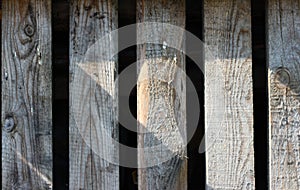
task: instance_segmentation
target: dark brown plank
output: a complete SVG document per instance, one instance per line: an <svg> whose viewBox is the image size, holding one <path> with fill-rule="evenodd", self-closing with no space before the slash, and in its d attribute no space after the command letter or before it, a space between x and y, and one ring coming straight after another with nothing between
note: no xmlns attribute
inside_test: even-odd
<svg viewBox="0 0 300 190"><path fill-rule="evenodd" d="M42 1L18 0L3 0L2 5L2 96L2 182L2 189L52 189L52 100L51 79L52 75L51 66L51 0Z"/></svg>

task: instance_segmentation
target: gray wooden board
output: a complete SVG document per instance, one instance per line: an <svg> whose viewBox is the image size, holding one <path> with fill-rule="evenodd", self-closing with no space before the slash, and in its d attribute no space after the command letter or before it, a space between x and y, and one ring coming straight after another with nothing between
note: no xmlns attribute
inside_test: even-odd
<svg viewBox="0 0 300 190"><path fill-rule="evenodd" d="M51 0L38 1L24 0L25 1L5 0L2 3L2 63L1 67L2 71L2 109L1 113L2 127L2 189L52 189L52 110L51 55Z"/></svg>
<svg viewBox="0 0 300 190"><path fill-rule="evenodd" d="M185 59L184 54L179 51L168 47L163 41L159 41L160 44L146 44L138 45L137 52L137 56L140 61L137 66L139 77L137 88L137 102L138 106L137 110L138 126L139 133L138 138L138 147L140 148L138 152L138 181L139 189L168 189L172 190L176 189L181 190L187 189L187 163L185 147L182 147L185 141L186 127L185 78L184 74L180 73L178 68L185 69ZM185 0L137 0L137 22L158 22L170 24L185 28ZM151 28L138 28L138 32L137 42L146 37L150 39L158 39L171 38L179 48L184 48L184 38L183 33L173 31L174 35L168 36L164 36L169 32L166 28L155 25ZM166 154L171 152L175 155L163 163L160 162ZM158 165L148 167L154 162L159 163ZM146 150L145 147L151 147L151 151ZM147 131L148 133L140 134ZM175 61L175 54L177 59Z"/></svg>
<svg viewBox="0 0 300 190"><path fill-rule="evenodd" d="M300 0L269 0L267 10L267 26L268 34L267 39L268 51L268 66L269 88L269 173L269 186L271 190L284 189L288 190L295 189L300 189L300 115L300 37Z"/></svg>
<svg viewBox="0 0 300 190"><path fill-rule="evenodd" d="M112 143L114 140L118 141L118 129L117 120L118 116L117 88L115 84L115 80L117 68L117 57L112 57L112 52L117 49L118 40L107 40L101 41L102 37L117 29L117 1L113 0L96 1L96 0L85 1L81 0L72 0L70 4L70 107L69 150L70 159L69 184L70 189L119 189L119 168L118 163L110 163L110 161L117 161L119 155L118 146ZM104 50L106 50L105 53L99 53Z"/></svg>
<svg viewBox="0 0 300 190"><path fill-rule="evenodd" d="M251 19L251 0L204 0L204 18L205 54L205 104L206 170L207 189L255 189L254 166L253 131L253 103L252 80Z"/></svg>

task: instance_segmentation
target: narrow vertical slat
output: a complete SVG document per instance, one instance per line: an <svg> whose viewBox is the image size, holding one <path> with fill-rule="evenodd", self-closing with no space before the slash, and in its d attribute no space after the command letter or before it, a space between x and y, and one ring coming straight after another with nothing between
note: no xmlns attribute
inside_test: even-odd
<svg viewBox="0 0 300 190"><path fill-rule="evenodd" d="M269 186L271 190L280 189L300 189L300 0L269 0L267 9L268 13L267 25L268 33L267 41L268 47L268 66L269 88L269 172Z"/></svg>
<svg viewBox="0 0 300 190"><path fill-rule="evenodd" d="M2 189L52 189L52 88L51 77L52 79L51 62L51 0L40 1L30 0L3 0L2 5L2 80L2 114L1 118L2 122Z"/></svg>
<svg viewBox="0 0 300 190"><path fill-rule="evenodd" d="M139 80L137 86L137 114L139 135L138 136L138 164L139 168L138 173L138 183L139 189L162 189L183 190L187 188L187 161L185 156L186 152L185 148L181 147L185 141L186 122L185 83L185 78L178 68L185 69L185 59L184 54L177 50L167 47L168 45L162 40L170 37L181 50L184 46L184 35L178 31L169 31L166 26L165 28L155 24L152 28L139 27L137 39L138 43L144 38L155 39L159 40L159 44L146 44L138 45L137 50L137 57L140 61L137 67L139 76ZM137 22L157 22L175 25L184 29L185 25L185 0L137 0ZM171 152L175 155L166 161L160 160L167 152ZM164 162L157 165L149 167L148 164L161 161ZM173 36L165 36L169 33L175 32ZM158 148L154 150L155 145ZM148 150L144 147L150 147ZM147 132L143 134L140 132Z"/></svg>
<svg viewBox="0 0 300 190"><path fill-rule="evenodd" d="M118 42L118 39L107 40L100 40L106 35L117 28L117 2L114 0L106 0L102 1L92 0L72 0L70 6L70 107L69 150L70 158L69 185L70 189L119 189L119 166L108 161L118 161L118 146L113 143L113 139L118 141L117 114L117 92L115 84L115 80L117 68L117 58L111 57L116 50Z"/></svg>
<svg viewBox="0 0 300 190"><path fill-rule="evenodd" d="M206 134L206 153L207 189L254 189L254 161L253 138L253 106L252 77L251 34L251 7L250 0L204 0L204 32L206 48L205 53L205 112Z"/></svg>

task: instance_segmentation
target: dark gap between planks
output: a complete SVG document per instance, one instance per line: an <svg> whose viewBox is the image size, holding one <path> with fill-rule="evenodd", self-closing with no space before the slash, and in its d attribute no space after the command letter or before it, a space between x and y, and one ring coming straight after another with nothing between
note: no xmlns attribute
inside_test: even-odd
<svg viewBox="0 0 300 190"><path fill-rule="evenodd" d="M136 0L118 0L118 27L120 28L132 24L136 23ZM120 190L138 190L137 181L137 174L138 172L136 168L131 168L119 166L120 171ZM126 50L119 51L118 58L118 73L120 74L127 67L133 63L137 61L136 50L137 52L136 45L131 47L124 49ZM119 143L127 146L137 148L137 133L129 130L123 126L119 123ZM136 119L137 113L137 91L136 87L131 91L130 96L125 100L129 101L130 109L132 114ZM123 105L119 97L119 114L121 114L123 107L120 105ZM120 159L126 159L126 152L120 152ZM136 35L137 34L133 33L126 36L136 40ZM122 44L123 36L119 36L118 40L119 40L118 44ZM132 75L137 75L137 73L132 73ZM137 153L135 156L137 163ZM137 127L135 124L134 128L136 129ZM119 92L119 95L123 93Z"/></svg>
<svg viewBox="0 0 300 190"><path fill-rule="evenodd" d="M252 71L253 81L253 89L254 123L254 150L255 172L255 185L257 190L263 190L268 189L268 125L268 89L267 70L268 66L266 60L266 0L251 0L252 12L252 51L253 67Z"/></svg>
<svg viewBox="0 0 300 190"><path fill-rule="evenodd" d="M52 0L52 52L53 76L52 80L53 96L53 157L53 189L68 189L69 179L69 0Z"/></svg>
<svg viewBox="0 0 300 190"><path fill-rule="evenodd" d="M204 136L204 74L190 58L186 55L186 73L187 75L193 83L194 86L197 91L200 108L200 112L198 124L197 128L191 140L188 144L187 148L188 164L188 190L192 190L205 189L205 166L205 153L199 153L199 148L201 141ZM197 37L203 42L203 0L186 0L186 30L190 32ZM190 114L191 108L187 107L187 128L191 127L189 123L190 119ZM186 100L187 102L187 106L192 104L188 102L192 98L189 98L190 94L188 92ZM193 42L189 41L186 41L186 50Z"/></svg>

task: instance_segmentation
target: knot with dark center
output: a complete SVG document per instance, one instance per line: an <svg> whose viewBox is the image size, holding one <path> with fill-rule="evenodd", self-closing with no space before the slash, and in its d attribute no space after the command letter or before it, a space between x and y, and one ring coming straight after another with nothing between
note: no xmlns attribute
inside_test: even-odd
<svg viewBox="0 0 300 190"><path fill-rule="evenodd" d="M31 25L27 24L24 29L25 34L29 37L32 37L34 35L35 31L34 27Z"/></svg>
<svg viewBox="0 0 300 190"><path fill-rule="evenodd" d="M7 115L4 122L3 129L4 131L8 133L12 132L15 128L16 124L14 117L11 115Z"/></svg>

